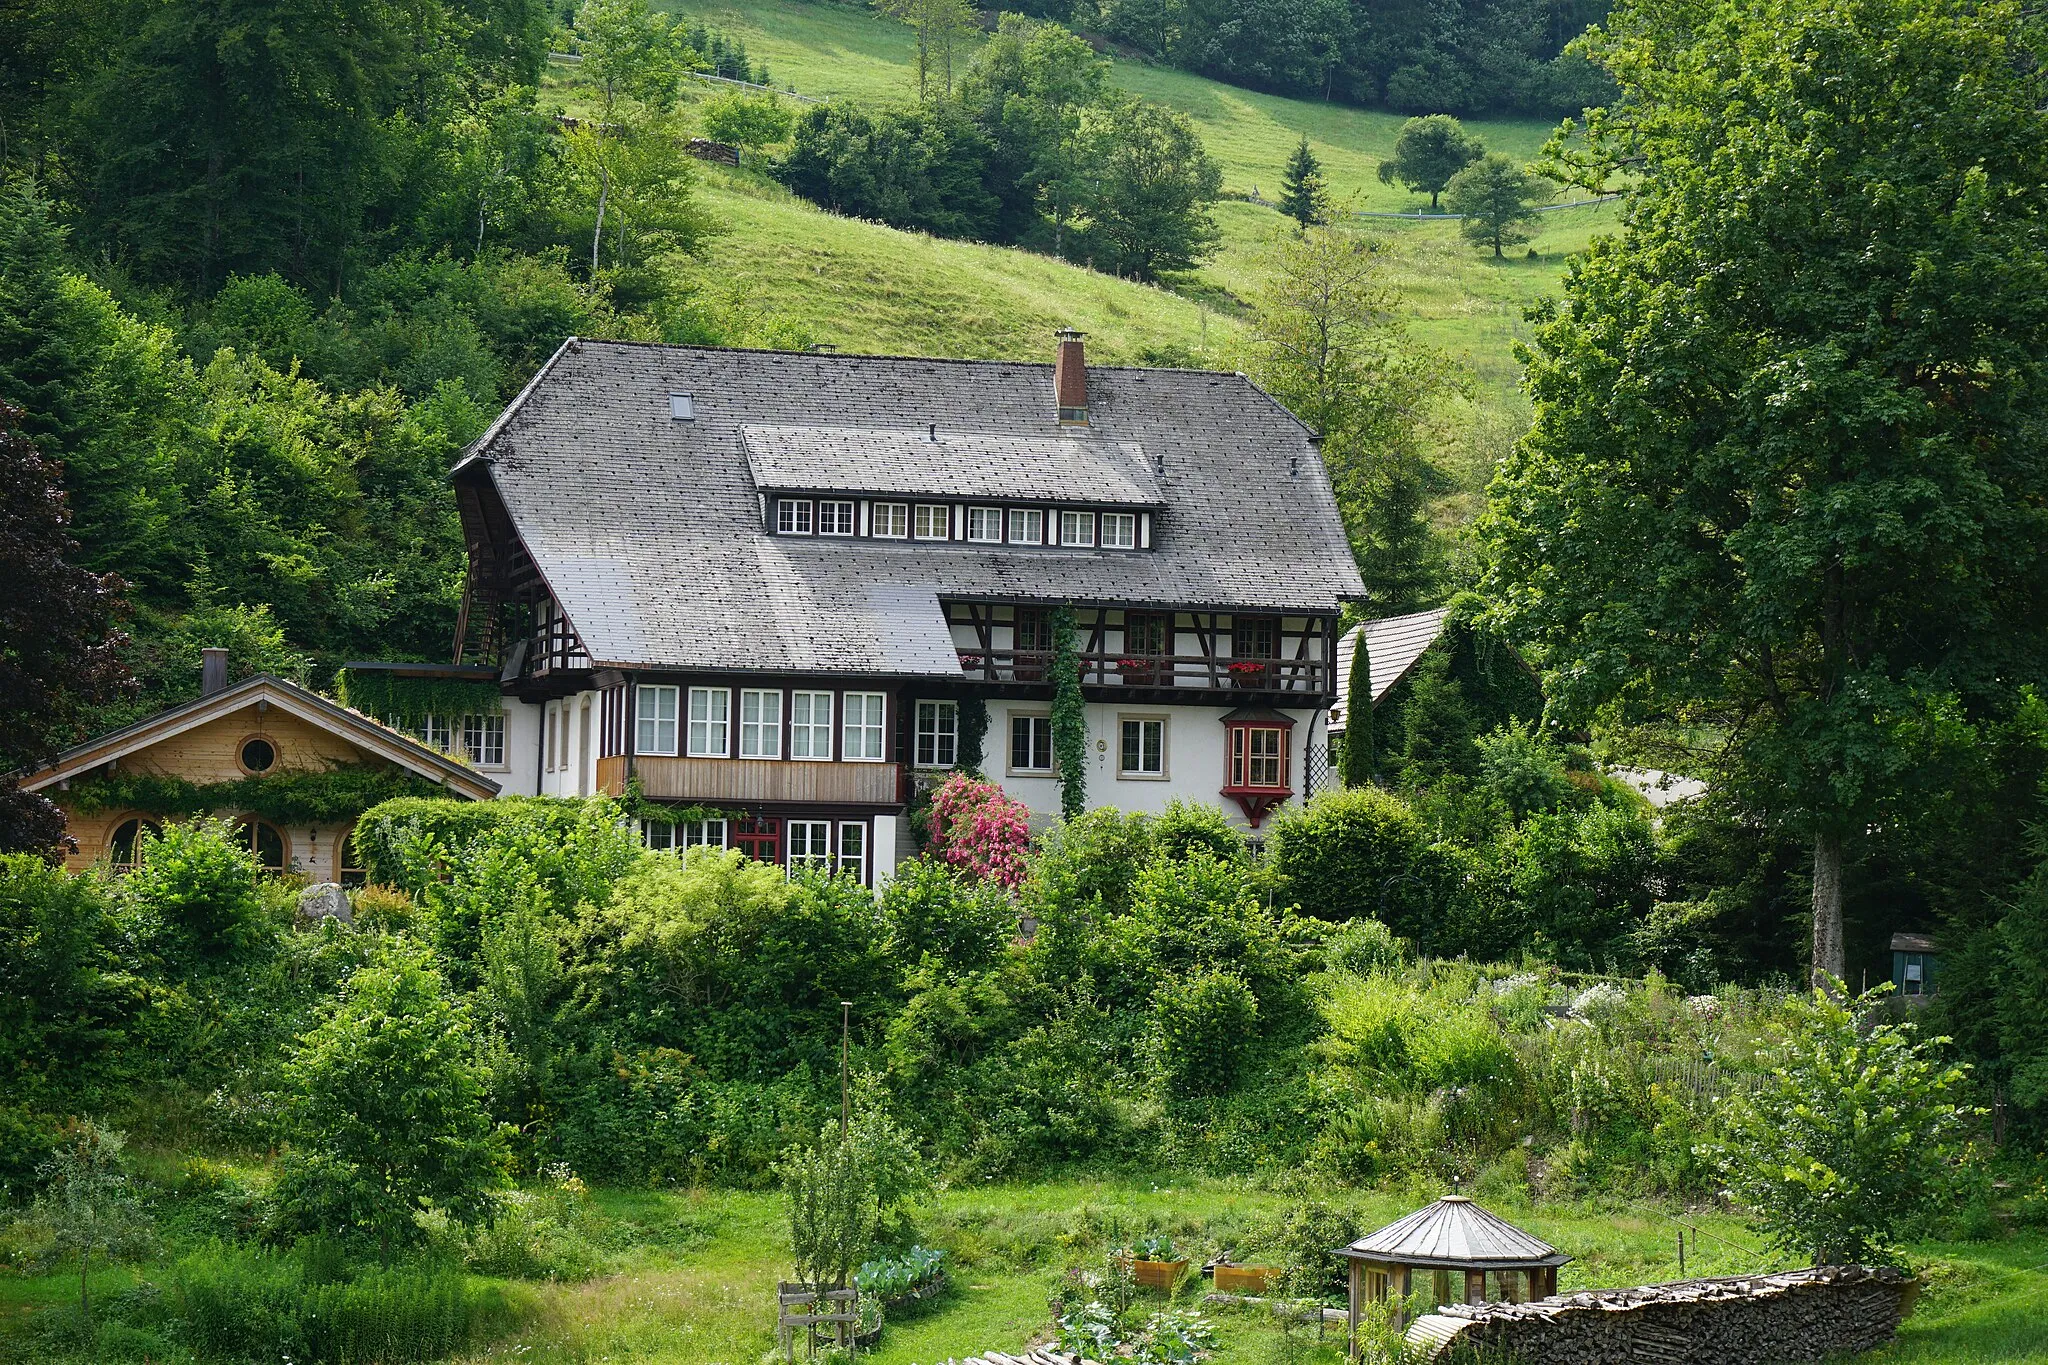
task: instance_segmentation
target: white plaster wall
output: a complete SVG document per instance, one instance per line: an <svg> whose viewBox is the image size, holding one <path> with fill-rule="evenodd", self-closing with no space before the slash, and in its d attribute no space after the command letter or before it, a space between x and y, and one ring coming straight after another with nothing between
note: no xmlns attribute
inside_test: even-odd
<svg viewBox="0 0 2048 1365"><path fill-rule="evenodd" d="M538 795L541 772L540 737L542 706L505 697L503 704L506 720L506 767L480 769L500 784L502 796Z"/></svg>
<svg viewBox="0 0 2048 1365"><path fill-rule="evenodd" d="M1237 802L1218 795L1225 782L1225 708L1196 706L1145 706L1092 702L1085 707L1088 727L1087 804L1148 813L1161 813L1172 799L1199 801L1220 807L1234 824L1249 826ZM1010 714L1048 714L1049 706L1024 701L996 700L989 702L990 726L984 749L987 774L1032 811L1034 826L1059 816L1060 784L1050 776L1016 775L1009 770ZM1163 716L1166 720L1166 772L1165 778L1125 778L1118 774L1120 719ZM1320 733L1317 710L1286 708L1282 713L1296 721L1291 733L1290 783L1298 797L1303 788L1304 759L1313 735Z"/></svg>
<svg viewBox="0 0 2048 1365"><path fill-rule="evenodd" d="M590 794L596 787L596 763L600 746L595 728L599 723L598 692L590 690L563 698L556 702L558 722L567 726L566 764L549 771L544 760L539 763L539 793L548 796L573 797ZM586 722L591 727L586 761L583 727ZM529 735L529 751L538 754L539 738ZM536 716L545 714L547 703L536 708Z"/></svg>

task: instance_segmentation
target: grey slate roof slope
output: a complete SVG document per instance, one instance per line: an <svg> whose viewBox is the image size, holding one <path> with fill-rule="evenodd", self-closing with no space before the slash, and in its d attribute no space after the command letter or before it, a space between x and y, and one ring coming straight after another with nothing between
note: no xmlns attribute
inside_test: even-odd
<svg viewBox="0 0 2048 1365"><path fill-rule="evenodd" d="M1336 1254L1355 1259L1416 1266L1454 1268L1511 1268L1536 1265L1561 1265L1571 1260L1550 1245L1512 1225L1463 1196L1448 1195L1343 1248Z"/></svg>
<svg viewBox="0 0 2048 1365"><path fill-rule="evenodd" d="M1322 464L1305 428L1240 374L1090 367L1091 427L1060 435L1050 365L804 354L571 341L557 353L456 468L459 480L487 472L535 563L598 665L957 677L958 660L937 604L939 596L1278 611L1328 611L1363 591ZM1132 478L1131 446L1159 486L1152 552L1114 552L795 538L766 535L743 428L832 426L925 436L932 423L943 440L975 438L984 450L1021 435L1071 442L1070 470L1092 451L1107 491ZM672 420L669 395L690 394L695 420Z"/></svg>
<svg viewBox="0 0 2048 1365"><path fill-rule="evenodd" d="M1440 636L1447 609L1437 609L1365 622L1338 638L1336 669L1338 699L1329 712L1329 726L1333 733L1344 729L1344 709L1348 702L1349 679L1359 637L1366 639L1372 701L1375 706L1409 672Z"/></svg>
<svg viewBox="0 0 2048 1365"><path fill-rule="evenodd" d="M933 428L909 431L837 426L782 427L750 425L741 429L750 468L757 489L790 492L842 493L857 496L922 495L1150 508L1161 504L1160 487L1137 442L1098 439L1073 428L1055 436L939 431Z"/></svg>

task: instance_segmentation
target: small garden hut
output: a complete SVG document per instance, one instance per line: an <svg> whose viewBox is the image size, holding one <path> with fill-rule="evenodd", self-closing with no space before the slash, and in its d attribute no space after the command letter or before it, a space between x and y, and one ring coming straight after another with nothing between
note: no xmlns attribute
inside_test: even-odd
<svg viewBox="0 0 2048 1365"><path fill-rule="evenodd" d="M1432 1272L1433 1303L1508 1301L1542 1298L1555 1294L1557 1268L1573 1259L1464 1197L1450 1194L1336 1251L1349 1261L1349 1347L1355 1355L1364 1303L1394 1299L1395 1328L1404 1325L1406 1298L1415 1291L1414 1271ZM1453 1278L1462 1272L1462 1284Z"/></svg>

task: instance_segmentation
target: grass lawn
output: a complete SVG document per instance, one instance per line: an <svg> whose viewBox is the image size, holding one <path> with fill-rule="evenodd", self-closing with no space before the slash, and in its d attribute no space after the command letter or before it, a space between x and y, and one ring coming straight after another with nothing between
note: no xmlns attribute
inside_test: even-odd
<svg viewBox="0 0 2048 1365"><path fill-rule="evenodd" d="M517 1295L531 1304L522 1330L464 1358L474 1362L643 1362L647 1365L756 1365L773 1348L774 1284L787 1273L780 1205L773 1194L721 1191L660 1192L601 1190L592 1196L603 1216L612 1271L587 1283L520 1286ZM920 1218L917 1235L953 1256L952 1290L923 1313L888 1325L872 1365L922 1365L1025 1346L1047 1326L1047 1297L1069 1265L1095 1263L1104 1244L1148 1233L1169 1233L1196 1260L1238 1244L1250 1226L1292 1202L1285 1196L1236 1181L1179 1177L1078 1179L951 1190ZM1874 1365L2048 1365L2048 1240L2038 1230L1993 1242L1921 1245L1913 1250L1928 1287L1895 1347L1865 1358ZM1676 1224L1653 1208L1615 1211L1493 1203L1495 1210L1578 1257L1560 1276L1560 1291L1678 1279ZM1311 1330L1289 1336L1257 1312L1217 1310L1220 1342L1214 1365L1337 1365L1339 1338L1334 1328L1319 1348ZM76 1275L0 1277L0 1360L37 1360L36 1320L75 1303ZM1710 1213L1691 1217L1704 1234L1686 1266L1690 1275L1732 1274L1777 1267L1735 1218ZM1419 1192L1366 1194L1357 1201L1368 1226L1398 1217L1428 1196ZM141 1281L168 1282L167 1264L96 1273L94 1290L104 1301Z"/></svg>
<svg viewBox="0 0 2048 1365"><path fill-rule="evenodd" d="M706 171L705 203L730 230L707 250L707 277L842 349L962 357L1045 358L1052 329L1071 324L1089 332L1092 354L1110 362L1136 362L1168 352L1219 368L1246 368L1241 320L1262 285L1262 256L1286 224L1273 209L1235 199L1216 206L1222 246L1200 270L1165 289L1137 286L1028 252L942 241L824 214L753 176ZM1612 204L1545 213L1528 251L1497 260L1463 242L1453 221L1358 220L1388 246L1388 267L1417 337L1454 360L1464 394L1448 404L1434 438L1437 460L1450 479L1435 505L1439 523L1459 525L1475 514L1494 464L1528 422L1512 343L1529 335L1524 310L1557 293L1567 255L1619 221ZM1112 74L1122 86L1187 112L1223 168L1229 192L1277 195L1282 164L1300 136L1309 136L1341 204L1390 212L1427 208L1427 198L1377 181L1403 119L1393 114L1259 94L1169 69L1118 60ZM912 99L912 35L907 28L856 8L781 0L668 0L671 10L736 32L779 84L810 94L880 101ZM1469 124L1490 146L1520 158L1532 157L1551 129L1543 121L1505 120ZM550 78L573 101L572 75L558 68Z"/></svg>

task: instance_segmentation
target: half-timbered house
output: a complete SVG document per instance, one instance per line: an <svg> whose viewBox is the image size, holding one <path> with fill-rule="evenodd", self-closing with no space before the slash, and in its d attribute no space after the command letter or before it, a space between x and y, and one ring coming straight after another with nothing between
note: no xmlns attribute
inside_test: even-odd
<svg viewBox="0 0 2048 1365"><path fill-rule="evenodd" d="M562 346L453 472L471 562L456 662L495 666L531 746L516 757L511 789L561 795L637 790L646 799L728 815L651 827L654 843L720 842L773 862L826 861L870 878L893 867L905 844L897 826L917 778L960 762L963 717L987 716L982 769L1042 817L1059 809L1051 720L1054 613L1071 609L1087 718L1090 803L1158 811L1174 796L1217 802L1247 826L1313 787L1323 748L1321 724L1340 683L1334 665L1339 608L1362 589L1313 434L1241 374L1085 365L1081 337L1064 332L1054 365L728 350L573 340Z"/></svg>

